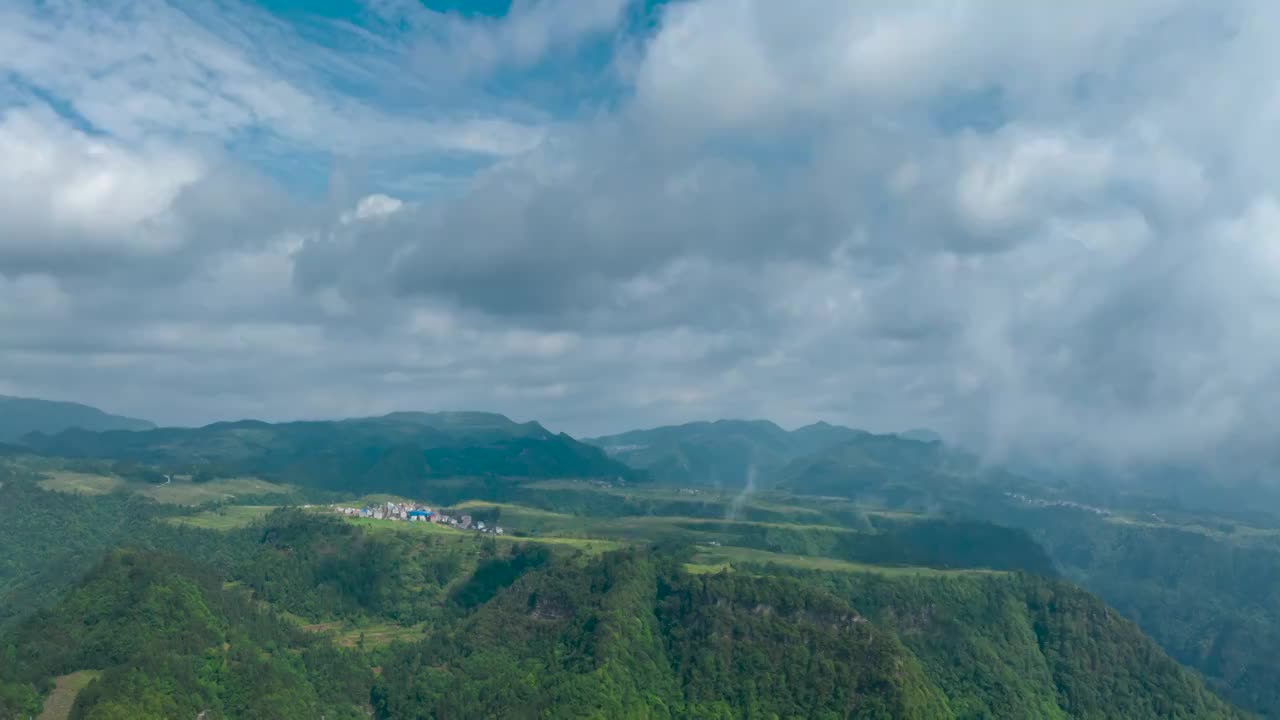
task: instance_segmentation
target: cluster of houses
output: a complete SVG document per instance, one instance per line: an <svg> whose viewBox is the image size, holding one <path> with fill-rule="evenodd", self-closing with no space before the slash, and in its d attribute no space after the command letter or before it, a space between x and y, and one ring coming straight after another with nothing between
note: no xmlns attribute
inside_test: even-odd
<svg viewBox="0 0 1280 720"><path fill-rule="evenodd" d="M1021 503L1035 507L1054 507L1069 508L1093 513L1102 516L1109 516L1113 514L1111 510L1068 500L1048 500L1029 497L1020 493L1004 492L1005 496Z"/></svg>
<svg viewBox="0 0 1280 720"><path fill-rule="evenodd" d="M411 503L385 502L387 503L361 507L331 506L336 513L346 516L395 521L420 522L430 522L445 525L463 530L472 530L480 533L501 535L505 533L501 526L488 526L482 521L473 523L473 518L469 515L452 516L428 507Z"/></svg>

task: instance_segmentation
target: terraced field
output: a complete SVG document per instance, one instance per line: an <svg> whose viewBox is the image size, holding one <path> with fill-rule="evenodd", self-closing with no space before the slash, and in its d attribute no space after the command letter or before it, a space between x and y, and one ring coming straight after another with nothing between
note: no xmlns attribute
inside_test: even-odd
<svg viewBox="0 0 1280 720"><path fill-rule="evenodd" d="M212 502L234 501L238 498L247 496L292 493L295 489L290 486L268 482L259 478L250 477L219 479L204 483L194 483L188 478L180 476L165 484L153 484L126 480L117 476L53 470L45 473L39 484L43 488L51 491L87 495L101 495L121 491L134 492L150 498L159 503L194 506Z"/></svg>
<svg viewBox="0 0 1280 720"><path fill-rule="evenodd" d="M691 573L710 573L763 567L772 564L810 570L872 573L895 577L945 576L964 575L997 575L1006 573L983 569L939 569L915 566L892 566L857 563L828 558L777 553L748 548L719 546L699 550L684 567Z"/></svg>
<svg viewBox="0 0 1280 720"><path fill-rule="evenodd" d="M89 495L103 495L123 489L129 484L124 480L117 477L66 471L53 471L45 474L44 479L40 480L39 485L49 491Z"/></svg>
<svg viewBox="0 0 1280 720"><path fill-rule="evenodd" d="M388 646L397 641L411 642L423 639L426 631L426 624L406 626L390 623L370 623L362 625L338 622L304 625L302 629L331 637L336 644L344 647L370 650Z"/></svg>
<svg viewBox="0 0 1280 720"><path fill-rule="evenodd" d="M171 524L217 530L230 530L248 526L270 513L277 506L231 505L192 515L169 518L165 520Z"/></svg>
<svg viewBox="0 0 1280 720"><path fill-rule="evenodd" d="M137 491L161 503L194 506L211 502L232 501L239 497L247 496L291 493L295 488L252 477L217 479L206 483L194 483L186 479L176 479L169 484L158 485L130 484Z"/></svg>

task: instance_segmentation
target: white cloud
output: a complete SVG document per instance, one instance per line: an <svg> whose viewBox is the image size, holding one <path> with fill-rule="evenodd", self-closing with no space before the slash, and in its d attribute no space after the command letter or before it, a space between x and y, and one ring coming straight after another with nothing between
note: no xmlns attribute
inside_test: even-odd
<svg viewBox="0 0 1280 720"><path fill-rule="evenodd" d="M1094 75L1103 83L1129 73L1166 85L1182 67L1159 64L1166 54L1185 53L1185 44L1162 45L1154 28L1169 24L1173 34L1206 22L1181 0L1142 0L1126 3L1093 2L1051 6L1017 3L990 3L941 0L907 3L832 3L821 0L769 3L750 0L704 0L665 6L661 31L651 40L636 72L638 100L651 115L672 127L699 128L706 132L767 127L775 131L827 120L889 125L918 125L921 102L998 88L1007 102L1031 114L1031 119L1060 119L1080 81ZM1140 51L1149 51L1142 69L1123 68ZM1239 3L1231 3L1224 13L1236 14Z"/></svg>
<svg viewBox="0 0 1280 720"><path fill-rule="evenodd" d="M234 2L213 13L206 6L150 1L131 5L65 4L38 7L24 2L0 11L0 68L40 91L58 97L95 128L132 143L162 137L221 142L262 134L298 149L361 156L460 151L502 156L525 151L539 143L543 130L512 119L455 109L432 117L390 110L333 88L333 81L376 83L391 73L404 73L402 48L379 46L352 61L323 45L309 42L267 12ZM343 26L333 25L329 31L342 38ZM337 75L316 73L318 67Z"/></svg>
<svg viewBox="0 0 1280 720"><path fill-rule="evenodd" d="M45 107L3 110L0 122L0 213L6 220L0 228L0 254L56 254L77 249L153 252L169 249L181 240L165 217L180 192L204 174L203 162L191 153L163 144L149 144L132 149L108 137L91 135L72 127Z"/></svg>
<svg viewBox="0 0 1280 720"><path fill-rule="evenodd" d="M404 204L401 200L384 194L375 194L361 198L353 212L345 212L341 217L341 221L345 224L358 220L369 220L390 215L400 210Z"/></svg>
<svg viewBox="0 0 1280 720"><path fill-rule="evenodd" d="M1050 132L1024 131L1014 127L996 136L970 142L972 157L967 161L957 182L956 201L962 220L978 233L1006 233L1032 219L1041 218L1059 208L1072 206L1081 198L1089 198L1099 193L1114 174L1113 154L1108 146Z"/></svg>
<svg viewBox="0 0 1280 720"><path fill-rule="evenodd" d="M529 67L560 51L571 51L592 37L610 33L618 27L630 0L595 0L587 4L574 0L516 0L500 18L468 17L430 10L414 0L379 0L373 6L392 23L407 23L420 32L414 37L416 60L424 72L435 74L453 74L466 81L504 69Z"/></svg>

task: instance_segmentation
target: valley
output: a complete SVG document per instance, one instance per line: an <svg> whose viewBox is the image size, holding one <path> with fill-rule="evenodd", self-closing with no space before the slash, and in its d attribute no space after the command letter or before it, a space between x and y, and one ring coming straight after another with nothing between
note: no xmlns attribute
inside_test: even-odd
<svg viewBox="0 0 1280 720"><path fill-rule="evenodd" d="M1276 626L1263 598L1246 599L1280 574L1273 528L1215 516L1094 504L977 463L934 442L823 430L838 444L779 465L750 488L700 483L666 484L561 436L483 416L417 414L402 420L346 421L338 428L253 426L254 452L240 428L147 433L56 436L0 461L0 527L11 541L70 537L74 541L47 554L15 555L0 564L0 591L14 612L0 618L0 631L16 654L0 670L8 708L67 702L57 678L84 670L102 674L81 693L79 714L117 702L133 708L151 693L111 670L139 650L104 639L90 649L57 629L76 593L98 594L90 578L134 561L172 567L176 578L209 578L195 606L224 647L189 646L183 661L237 665L233 657L244 622L269 623L298 661L321 650L352 673L345 700L320 693L311 670L280 679L299 711L336 702L353 716L438 717L442 692L481 716L541 707L587 717L598 712L683 717L877 712L889 717L1111 717L1109 707L1128 707L1123 717L1232 717L1236 713L1210 691L1264 716L1275 701L1269 681ZM720 626L701 642L719 643L720 632L776 650L773 631L814 639L797 664L828 663L843 642L873 643L885 661L913 669L888 681L875 666L838 668L848 694L820 692L822 673L790 678L790 669L721 647L719 657L690 655L692 634ZM530 436L559 447L525 475L439 473L430 458L501 458ZM190 686L189 706L233 716L232 705L256 680L234 672ZM1218 563L1216 608L1208 614L1182 558ZM797 688L757 694L709 670L729 665ZM519 667L540 677L535 689L511 694L494 684ZM314 452L361 478L344 492L331 469L305 473ZM1107 688L1083 693L1082 656L1097 670L1116 674ZM680 604L689 592L728 604L726 616ZM175 579L161 573L126 595L143 599ZM818 643L814 618L836 617L836 635ZM473 521L468 531L425 518L427 511ZM363 517L360 508L397 507L396 519ZM622 606L649 629L616 625ZM177 683L187 669L157 667L149 671ZM130 621L123 615L102 629L110 637ZM779 627L757 627L755 617L783 618ZM992 676L955 676L954 664ZM1119 614L1071 584L1098 592ZM1183 600L1183 614L1169 614L1168 601ZM314 436L339 440L312 450ZM614 584L641 583L621 596ZM1181 556L1162 549L1175 538Z"/></svg>

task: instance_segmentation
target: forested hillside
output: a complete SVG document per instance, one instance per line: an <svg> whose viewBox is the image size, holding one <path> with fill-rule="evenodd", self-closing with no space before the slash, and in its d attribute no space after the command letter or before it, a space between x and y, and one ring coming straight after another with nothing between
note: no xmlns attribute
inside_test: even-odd
<svg viewBox="0 0 1280 720"><path fill-rule="evenodd" d="M101 671L101 676L80 693L71 717L98 720L159 720L179 717L278 718L360 718L372 672L361 658L310 635L251 602L245 592L224 589L221 577L197 564L164 554L118 551L112 553L52 610L33 615L5 639L9 650L0 659L0 717L23 717L37 708L34 692L47 690L56 676L84 670Z"/></svg>
<svg viewBox="0 0 1280 720"><path fill-rule="evenodd" d="M527 574L451 631L430 636L386 666L375 688L375 705L385 717L818 717L942 717L946 702L892 635L857 622L853 611L827 595L810 593L787 581L745 581L747 585L675 572L641 552L606 555L582 568L558 566Z"/></svg>
<svg viewBox="0 0 1280 720"><path fill-rule="evenodd" d="M886 436L866 436L795 461L782 471L781 487L803 494L835 495L873 506L909 510L932 509L1028 530L1060 570L1131 619L1179 661L1200 671L1217 691L1249 710L1273 714L1280 705L1280 534L1264 513L1248 514L1249 521L1191 512L1157 496L1130 499L1111 493L1104 495L1061 483L1043 484L994 468L984 468L970 457L934 443L922 443ZM1089 503L1115 502L1112 508Z"/></svg>
<svg viewBox="0 0 1280 720"><path fill-rule="evenodd" d="M639 477L636 472L606 456L601 450L547 430L536 423L517 424L502 416L485 413L397 413L383 417L327 422L266 423L255 421L219 423L200 428L167 428L141 432L93 432L70 430L53 435L32 435L23 440L33 450L50 456L135 462L163 473L181 473L206 478L252 475L302 487L360 493L369 492L421 494L432 479L455 478Z"/></svg>
<svg viewBox="0 0 1280 720"><path fill-rule="evenodd" d="M1079 510L1007 508L999 512L1003 523L1026 526L1057 562L1067 577L1089 589L1136 623L1176 659L1202 672L1214 688L1243 707L1272 715L1280 705L1280 553L1277 531L1244 527L1237 532L1231 523L1220 522L1212 529L1191 522L1181 526L1118 521Z"/></svg>
<svg viewBox="0 0 1280 720"><path fill-rule="evenodd" d="M366 704L380 718L669 717L673 718L842 717L1210 718L1238 716L1125 621L1090 596L1059 581L1008 573L906 574L823 572L766 564L710 573L688 562L693 548L679 544L583 554L572 545L504 543L446 532L387 532L298 511L281 511L240 529L218 532L156 522L137 539L150 550L114 551L52 609L35 613L0 639L0 718L33 713L55 678L82 671L98 673L74 703L75 718L226 717L360 717ZM354 622L359 634L345 650L325 628ZM386 627L398 640L365 645L365 633Z"/></svg>
<svg viewBox="0 0 1280 720"><path fill-rule="evenodd" d="M634 431L589 439L584 441L603 448L611 455L635 468L646 470L656 481L679 485L719 487L733 489L772 483L776 472L791 460L867 434L861 431L824 423L817 423L789 432L769 421L720 420Z"/></svg>
<svg viewBox="0 0 1280 720"><path fill-rule="evenodd" d="M920 510L930 508L969 513L972 505L981 503L992 497L1002 497L1005 492L1038 487L1029 480L982 462L972 454L936 441L925 441L894 435L866 434L792 460L777 472L775 479L778 488L795 494L842 497L883 507Z"/></svg>
<svg viewBox="0 0 1280 720"><path fill-rule="evenodd" d="M19 615L50 604L93 565L108 548L145 530L152 519L166 514L164 508L135 495L116 494L92 498L51 492L40 489L31 476L0 465L0 547L5 549L0 555L0 631Z"/></svg>
<svg viewBox="0 0 1280 720"><path fill-rule="evenodd" d="M1072 484L1059 477L1052 482L1040 482L980 463L975 457L922 436L918 440L903 436L861 434L793 459L773 473L778 490L828 499L812 503L835 523L830 497L838 497L866 507L937 512L1026 529L1047 553L1051 564L1130 618L1179 661L1201 672L1214 689L1248 709L1269 714L1280 708L1280 529L1280 524L1260 509L1223 516L1192 512L1174 500L1149 491L1133 497L1088 483ZM752 505L741 512L747 515L763 511ZM826 547L823 555L840 555ZM644 435L620 436L632 441Z"/></svg>
<svg viewBox="0 0 1280 720"><path fill-rule="evenodd" d="M31 623L55 622L69 587L115 546L184 558L172 572L224 578L245 600L314 643L354 647L363 672L384 668L358 695L385 717L467 717L539 711L695 717L814 716L882 712L889 717L1102 717L1098 707L1115 706L1131 717L1210 716L1224 710L1202 685L1096 600L1050 578L1061 574L1097 592L1231 701L1263 713L1276 707L1276 551L1269 530L1221 522L1180 526L1110 514L1069 500L1069 489L1036 485L937 443L813 426L801 433L816 450L775 469L783 488L749 493L649 484L600 450L541 428L485 413L398 414L381 418L323 423L229 423L194 429L28 436L28 455L9 455L0 466L0 536L12 550L0 562L0 625L17 654L34 640ZM510 528L502 540L404 524L362 525L312 511L268 511L281 504L330 502L369 492L398 493ZM143 698L148 688L122 685L113 666L57 664L42 655L24 661L49 668L43 676L16 675L4 690L10 707L22 706L80 670L102 673L84 698ZM239 682L222 678L190 703L227 708ZM812 626L814 613L859 619L848 626ZM1100 692L1079 678L1099 672L1110 679ZM775 593L802 612L776 615ZM804 638L805 654L792 656L788 638ZM1145 695L1137 688L1149 679L1159 688Z"/></svg>

